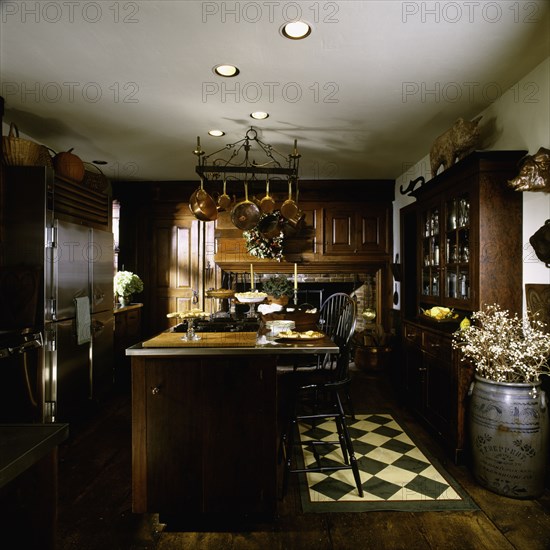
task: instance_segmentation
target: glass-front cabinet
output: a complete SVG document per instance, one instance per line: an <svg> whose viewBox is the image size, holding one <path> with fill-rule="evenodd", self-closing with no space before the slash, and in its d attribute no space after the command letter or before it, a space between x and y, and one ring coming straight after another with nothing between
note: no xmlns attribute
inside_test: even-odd
<svg viewBox="0 0 550 550"><path fill-rule="evenodd" d="M524 151L478 152L432 179L414 193L417 199L416 282L416 315L434 306L444 306L466 315L478 309L485 303L510 302L515 311L521 291L521 195L507 187L507 180L512 177L517 169L517 163Z"/></svg>
<svg viewBox="0 0 550 550"><path fill-rule="evenodd" d="M446 221L444 257L445 261L444 279L445 283L445 297L453 299L468 301L470 296L470 253L469 234L470 228L469 224L470 198L469 193L457 197L453 196L447 200L445 205Z"/></svg>
<svg viewBox="0 0 550 550"><path fill-rule="evenodd" d="M435 297L439 298L441 287L441 263L442 259L441 250L440 217L440 208L436 205L432 205L421 213L422 218L421 227L423 228L422 249L422 295L429 297Z"/></svg>
<svg viewBox="0 0 550 550"><path fill-rule="evenodd" d="M453 306L462 309L468 309L471 293L470 242L470 220L471 200L470 193L461 193L447 195L441 200L430 205L420 213L422 233L422 253L420 258L421 284L421 303L443 305L453 300Z"/></svg>

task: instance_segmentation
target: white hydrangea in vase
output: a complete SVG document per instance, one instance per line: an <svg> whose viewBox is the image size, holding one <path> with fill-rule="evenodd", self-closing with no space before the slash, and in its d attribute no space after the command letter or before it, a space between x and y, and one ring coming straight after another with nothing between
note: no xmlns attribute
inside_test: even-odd
<svg viewBox="0 0 550 550"><path fill-rule="evenodd" d="M118 298L119 303L125 307L131 303L133 294L136 294L142 292L144 287L143 282L137 274L129 271L118 271L114 278L114 290Z"/></svg>

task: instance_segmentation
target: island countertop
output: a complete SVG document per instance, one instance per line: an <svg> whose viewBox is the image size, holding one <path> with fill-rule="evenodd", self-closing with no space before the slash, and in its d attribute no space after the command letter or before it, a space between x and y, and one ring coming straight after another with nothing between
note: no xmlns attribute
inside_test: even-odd
<svg viewBox="0 0 550 550"><path fill-rule="evenodd" d="M304 339L286 342L276 342L257 338L255 333L238 332L234 333L200 333L201 339L193 342L188 342L181 338L185 334L167 331L147 340L134 345L126 349L126 355L131 356L218 356L222 355L241 356L259 356L338 353L339 349L337 345L328 337L310 340Z"/></svg>

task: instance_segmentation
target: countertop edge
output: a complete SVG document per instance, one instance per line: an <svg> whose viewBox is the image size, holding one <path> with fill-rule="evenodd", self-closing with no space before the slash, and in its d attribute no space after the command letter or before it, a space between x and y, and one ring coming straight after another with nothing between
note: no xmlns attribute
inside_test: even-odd
<svg viewBox="0 0 550 550"><path fill-rule="evenodd" d="M6 485L36 463L58 445L67 439L69 435L69 424L57 424L0 424L0 458L0 488Z"/></svg>

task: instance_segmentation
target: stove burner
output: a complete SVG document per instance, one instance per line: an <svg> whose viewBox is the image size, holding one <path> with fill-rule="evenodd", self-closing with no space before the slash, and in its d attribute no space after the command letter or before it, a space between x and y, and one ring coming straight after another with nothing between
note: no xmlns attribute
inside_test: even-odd
<svg viewBox="0 0 550 550"><path fill-rule="evenodd" d="M211 320L196 319L193 323L193 326L196 332L257 332L259 328L259 321L256 319L237 319L215 318ZM172 332L187 332L187 321L183 321L183 322L173 327Z"/></svg>

